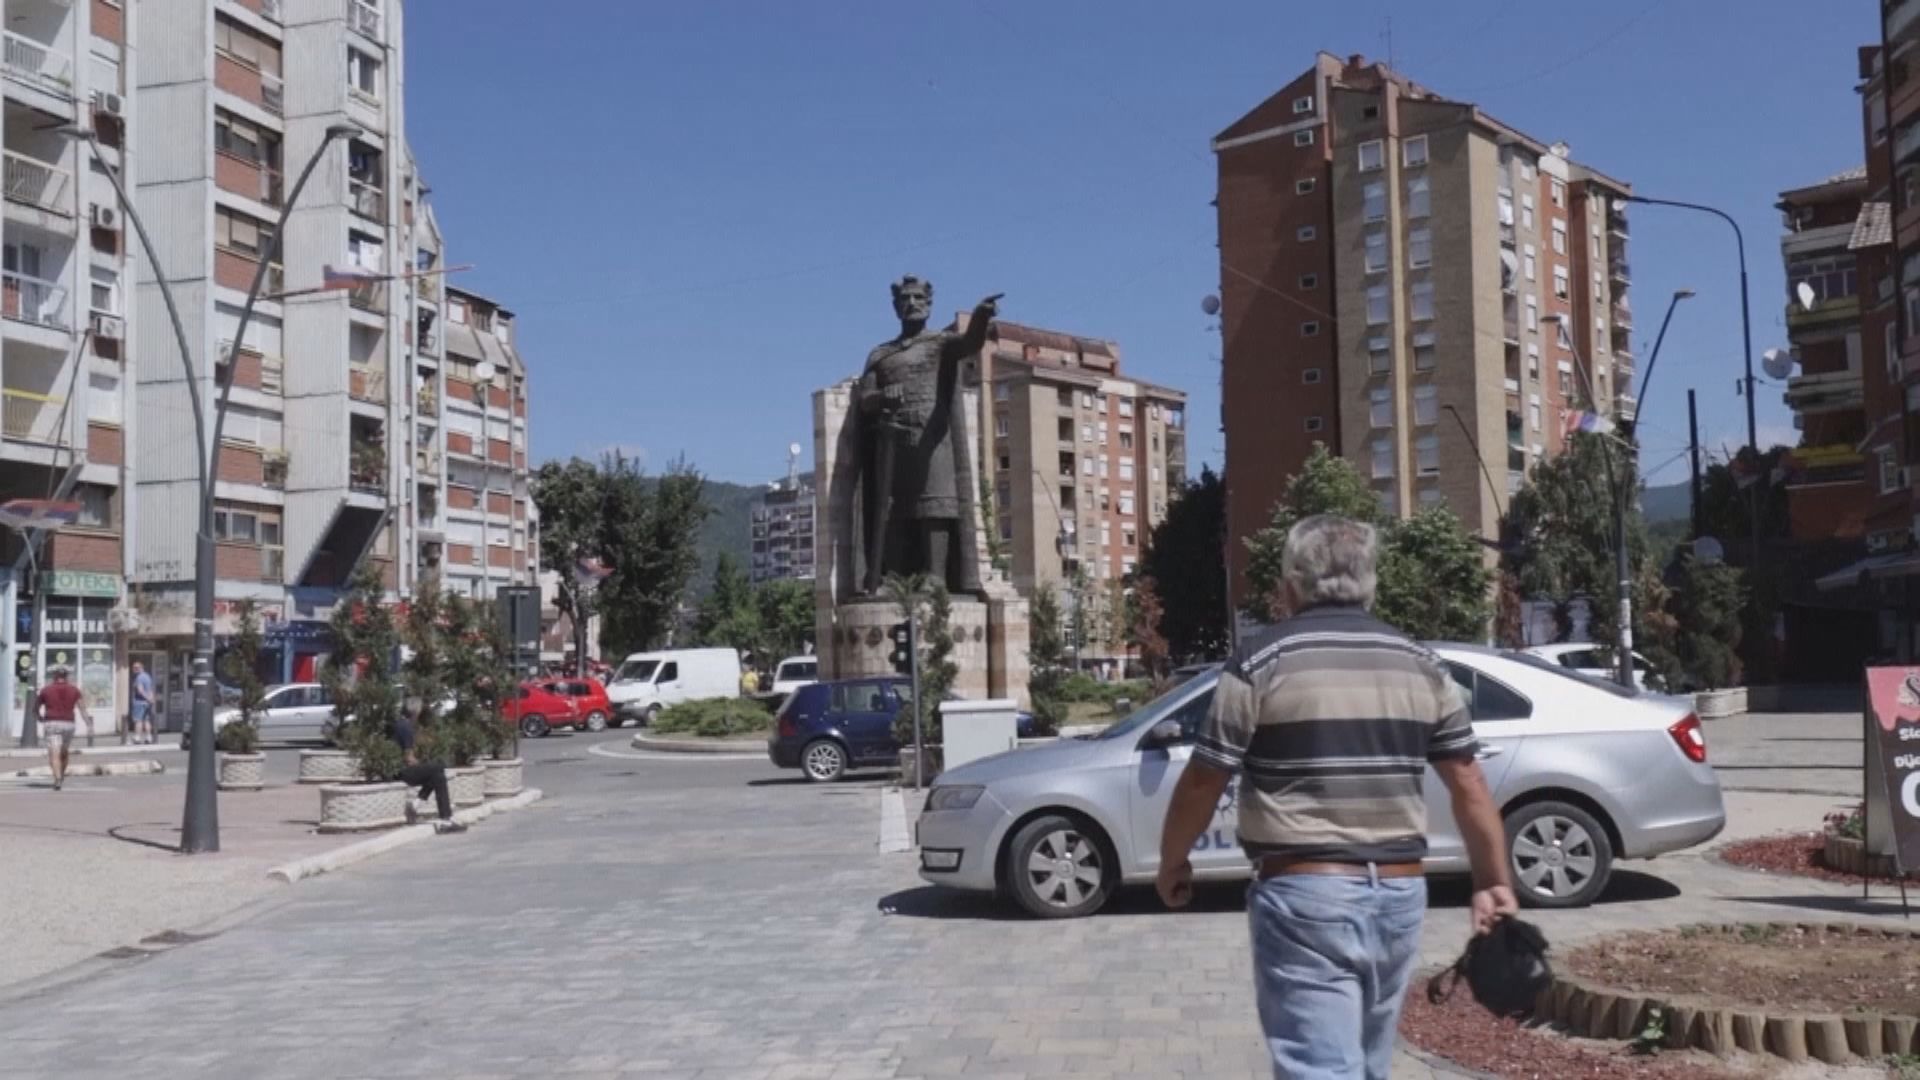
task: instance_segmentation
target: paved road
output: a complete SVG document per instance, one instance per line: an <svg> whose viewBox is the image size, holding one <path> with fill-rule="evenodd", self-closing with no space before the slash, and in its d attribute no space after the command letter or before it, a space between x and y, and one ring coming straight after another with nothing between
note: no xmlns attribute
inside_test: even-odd
<svg viewBox="0 0 1920 1080"><path fill-rule="evenodd" d="M1725 789L1765 792L1813 792L1859 798L1863 748L1861 713L1807 713L1803 714L1754 714L1704 722L1712 759Z"/></svg>

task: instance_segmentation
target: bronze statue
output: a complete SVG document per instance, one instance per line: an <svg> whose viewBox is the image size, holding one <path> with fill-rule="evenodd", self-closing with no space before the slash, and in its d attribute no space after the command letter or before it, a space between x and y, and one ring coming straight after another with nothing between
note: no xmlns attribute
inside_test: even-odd
<svg viewBox="0 0 1920 1080"><path fill-rule="evenodd" d="M960 362L981 351L1001 293L976 304L965 333L927 330L934 295L931 283L909 275L892 285L893 305L902 327L898 336L871 351L855 395L861 426L861 521L865 553L860 592L874 594L887 574L926 573L956 594L980 594L977 542L972 525L973 471L964 436L965 410L960 407Z"/></svg>

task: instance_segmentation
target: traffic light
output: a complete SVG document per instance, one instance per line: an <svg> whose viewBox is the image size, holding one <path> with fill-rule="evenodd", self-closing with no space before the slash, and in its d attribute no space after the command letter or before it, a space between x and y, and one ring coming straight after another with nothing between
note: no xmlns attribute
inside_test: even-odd
<svg viewBox="0 0 1920 1080"><path fill-rule="evenodd" d="M893 669L896 673L907 674L911 672L913 661L913 628L910 622L904 621L894 624L889 631L889 637L893 644L893 649L889 658Z"/></svg>

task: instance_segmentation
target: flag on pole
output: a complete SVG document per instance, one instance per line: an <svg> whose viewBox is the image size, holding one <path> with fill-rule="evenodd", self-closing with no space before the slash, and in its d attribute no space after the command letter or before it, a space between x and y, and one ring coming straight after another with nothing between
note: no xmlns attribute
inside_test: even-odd
<svg viewBox="0 0 1920 1080"><path fill-rule="evenodd" d="M0 525L20 531L56 529L76 523L81 510L81 504L76 501L62 501L42 499L13 499L0 504Z"/></svg>
<svg viewBox="0 0 1920 1080"><path fill-rule="evenodd" d="M354 266L337 268L330 264L323 266L323 275L322 290L347 290L369 283L383 280L388 276L365 268Z"/></svg>
<svg viewBox="0 0 1920 1080"><path fill-rule="evenodd" d="M1563 432L1569 435L1576 432L1592 434L1607 434L1613 430L1613 423L1608 417L1589 411L1570 409L1563 409L1561 413Z"/></svg>

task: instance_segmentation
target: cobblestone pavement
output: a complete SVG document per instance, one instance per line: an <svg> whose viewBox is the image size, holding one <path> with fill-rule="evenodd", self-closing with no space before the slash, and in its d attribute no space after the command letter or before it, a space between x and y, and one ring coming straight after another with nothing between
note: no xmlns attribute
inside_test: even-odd
<svg viewBox="0 0 1920 1080"><path fill-rule="evenodd" d="M1704 722L1711 756L1725 789L1770 792L1814 792L1858 799L1861 787L1863 715L1858 712L1846 713L1808 713L1752 714Z"/></svg>
<svg viewBox="0 0 1920 1080"><path fill-rule="evenodd" d="M0 1008L0 1076L387 1077L635 1076L749 1080L941 1077L1264 1077L1266 1072L1252 1012L1239 888L1204 889L1194 912L1168 915L1145 890L1129 890L1102 916L1065 923L1027 920L992 902L921 887L910 855L877 854L879 802L873 782L808 787L757 763L670 763L565 752L529 769L549 801L464 836L446 838L289 890L286 901L223 934ZM1539 912L1548 934L1561 945L1610 930L1711 919L1827 917L1861 910L1850 889L1751 875L1684 855L1623 871L1606 902L1586 912ZM1423 952L1437 964L1463 940L1465 888L1438 882ZM1873 901L1869 918L1898 918L1891 900ZM1408 1058L1395 1077L1434 1075Z"/></svg>

